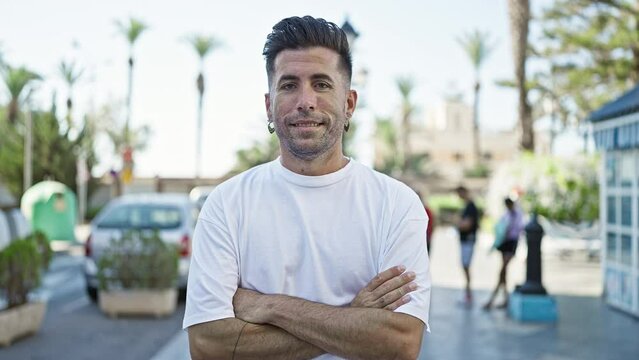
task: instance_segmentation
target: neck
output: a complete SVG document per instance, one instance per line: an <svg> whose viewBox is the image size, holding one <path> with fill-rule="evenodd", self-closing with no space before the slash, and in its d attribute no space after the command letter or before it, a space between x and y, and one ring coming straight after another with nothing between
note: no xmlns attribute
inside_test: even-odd
<svg viewBox="0 0 639 360"><path fill-rule="evenodd" d="M312 159L302 159L284 151L281 151L281 164L289 170L298 174L308 176L317 176L329 174L338 171L348 164L349 159L342 154L341 151L328 154L324 154Z"/></svg>

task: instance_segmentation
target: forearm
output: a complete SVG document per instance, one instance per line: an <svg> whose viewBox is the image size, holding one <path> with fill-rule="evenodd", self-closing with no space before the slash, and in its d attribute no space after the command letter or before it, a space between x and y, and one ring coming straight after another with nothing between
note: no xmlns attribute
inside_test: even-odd
<svg viewBox="0 0 639 360"><path fill-rule="evenodd" d="M417 357L420 349L423 329L423 323L419 320L408 315L380 309L368 308L346 308L330 306L283 295L268 295L266 302L266 322L283 329L287 332L332 354L347 358L358 359L401 359L408 358L413 359Z"/></svg>
<svg viewBox="0 0 639 360"><path fill-rule="evenodd" d="M248 323L238 319L231 318L195 325L189 328L189 344L192 359L309 359L324 354L323 350L301 340L281 329L267 324L261 325Z"/></svg>

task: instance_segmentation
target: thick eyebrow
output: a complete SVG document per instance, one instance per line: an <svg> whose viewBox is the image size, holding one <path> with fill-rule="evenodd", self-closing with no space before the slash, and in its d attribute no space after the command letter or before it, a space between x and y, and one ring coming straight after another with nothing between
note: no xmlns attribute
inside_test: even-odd
<svg viewBox="0 0 639 360"><path fill-rule="evenodd" d="M334 81L329 75L321 73L317 73L319 74L315 74L311 75L311 80L315 81L316 80L325 80L330 82L333 83ZM299 81L300 79L298 76L285 74L280 77L278 81L278 85L286 81Z"/></svg>
<svg viewBox="0 0 639 360"><path fill-rule="evenodd" d="M335 81L328 75L326 74L318 73L320 74L315 74L311 76L311 79L314 80L325 80L331 82L331 83Z"/></svg>

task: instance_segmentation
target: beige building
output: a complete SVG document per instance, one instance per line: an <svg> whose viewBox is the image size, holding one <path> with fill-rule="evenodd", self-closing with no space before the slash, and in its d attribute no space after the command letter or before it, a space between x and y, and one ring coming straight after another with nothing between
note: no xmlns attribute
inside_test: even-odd
<svg viewBox="0 0 639 360"><path fill-rule="evenodd" d="M461 182L465 179L464 172L474 167L473 134L473 111L472 107L460 101L444 101L426 112L425 121L421 123L414 122L410 137L412 152L417 155L425 155L427 172L437 174L440 179L455 183ZM480 126L480 147L483 163L490 169L495 169L502 163L516 158L519 153L519 134L516 129L494 132L482 131ZM549 153L549 138L546 133L536 132L536 153ZM383 146L378 146L376 153L376 161L380 161L383 156Z"/></svg>

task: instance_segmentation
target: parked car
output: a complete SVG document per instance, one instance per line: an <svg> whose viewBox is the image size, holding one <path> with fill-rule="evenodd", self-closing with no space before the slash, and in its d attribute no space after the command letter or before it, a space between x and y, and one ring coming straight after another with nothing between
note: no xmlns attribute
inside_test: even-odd
<svg viewBox="0 0 639 360"><path fill-rule="evenodd" d="M183 294L185 292L187 281L191 250L191 242L199 210L186 194L154 193L152 194L137 194L125 195L111 201L100 211L91 224L91 231L85 245L85 275L88 295L95 302L98 297L98 280L97 276L99 260L112 239L117 239L123 236L127 231L158 231L161 238L168 243L176 244L180 250L178 286Z"/></svg>
<svg viewBox="0 0 639 360"><path fill-rule="evenodd" d="M6 247L14 240L28 236L31 232L31 227L26 218L17 204L14 197L9 192L4 185L0 182L0 250Z"/></svg>

